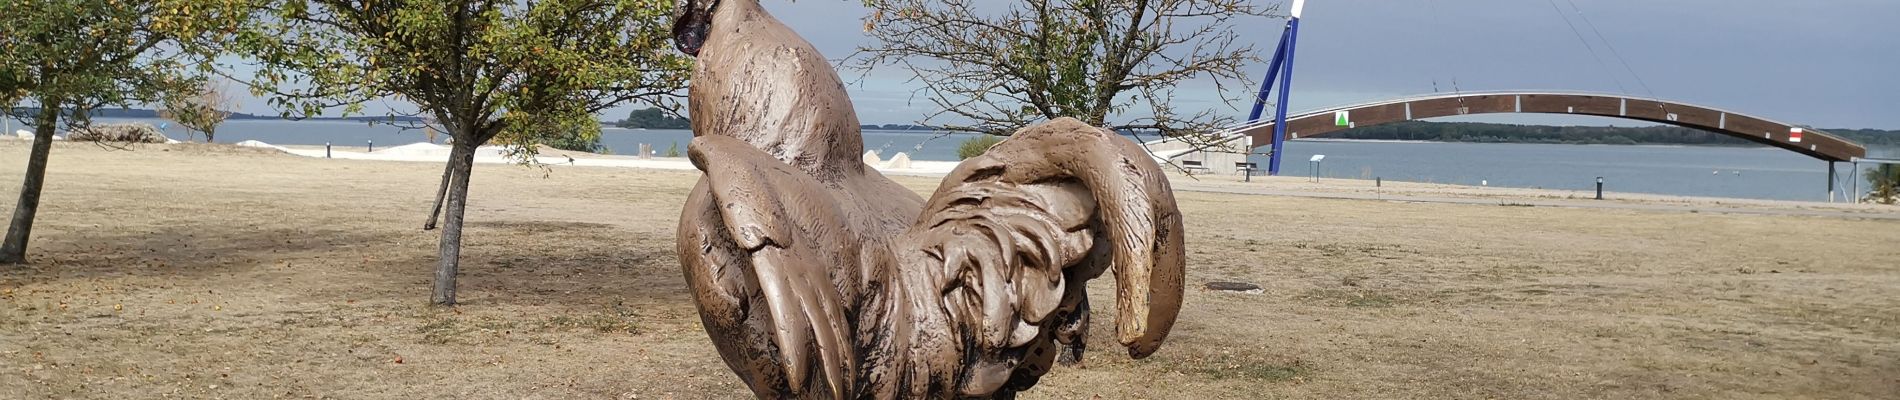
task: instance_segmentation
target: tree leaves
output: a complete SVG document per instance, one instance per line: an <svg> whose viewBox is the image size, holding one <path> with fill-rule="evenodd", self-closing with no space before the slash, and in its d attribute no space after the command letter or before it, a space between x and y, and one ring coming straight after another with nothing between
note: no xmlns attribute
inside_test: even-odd
<svg viewBox="0 0 1900 400"><path fill-rule="evenodd" d="M314 115L333 105L356 104L392 95L414 102L423 113L435 116L456 139L482 142L504 133L516 144L538 143L544 133L563 138L570 131L542 126L564 126L600 110L630 102L669 106L686 82L690 61L667 47L671 2L655 0L562 0L529 2L424 0L350 2L334 0L259 0L263 4L240 49L260 60L258 84L302 115Z"/></svg>
<svg viewBox="0 0 1900 400"><path fill-rule="evenodd" d="M144 1L92 0L0 0L0 35L0 94L0 107L9 110L21 100L33 99L40 104L59 104L77 111L61 119L70 127L79 127L89 122L86 111L103 106L127 106L158 101L164 93L198 87L204 77L185 66L206 58L216 49L206 45L205 39L219 35L217 28L229 27L233 13L229 0L160 0ZM9 113L35 124L53 122L35 120L36 113Z"/></svg>

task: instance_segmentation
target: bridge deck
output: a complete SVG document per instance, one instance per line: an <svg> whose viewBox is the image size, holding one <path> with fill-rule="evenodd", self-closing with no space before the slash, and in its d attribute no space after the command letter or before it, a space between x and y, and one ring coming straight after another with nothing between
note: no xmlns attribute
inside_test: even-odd
<svg viewBox="0 0 1900 400"><path fill-rule="evenodd" d="M1864 146L1824 132L1762 118L1717 109L1675 102L1602 94L1577 94L1542 92L1490 92L1418 97L1331 108L1288 116L1288 139L1319 137L1356 127L1447 116L1500 113L1534 113L1588 115L1629 119L1688 127L1734 136L1833 162L1842 162L1867 155ZM1256 144L1270 143L1274 125L1270 120L1229 129L1228 134L1251 136Z"/></svg>

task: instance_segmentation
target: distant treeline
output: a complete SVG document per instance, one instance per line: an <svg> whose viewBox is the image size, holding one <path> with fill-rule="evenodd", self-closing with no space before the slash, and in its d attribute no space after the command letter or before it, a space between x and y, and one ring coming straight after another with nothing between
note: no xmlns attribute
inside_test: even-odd
<svg viewBox="0 0 1900 400"><path fill-rule="evenodd" d="M1890 130L1862 129L1824 129L1821 130L1868 146L1900 147L1900 131Z"/></svg>
<svg viewBox="0 0 1900 400"><path fill-rule="evenodd" d="M613 123L615 127L631 129L691 129L690 119L673 116L660 108L645 108L631 111L626 119Z"/></svg>
<svg viewBox="0 0 1900 400"><path fill-rule="evenodd" d="M1587 144L1655 144L1745 146L1754 142L1722 134L1675 126L1627 127L1565 126L1548 126L1458 122L1454 123L1409 121L1353 129L1326 135L1325 138L1339 139L1433 141L1446 142ZM1825 132L1867 145L1884 146L1900 146L1900 131L1864 129L1820 129Z"/></svg>

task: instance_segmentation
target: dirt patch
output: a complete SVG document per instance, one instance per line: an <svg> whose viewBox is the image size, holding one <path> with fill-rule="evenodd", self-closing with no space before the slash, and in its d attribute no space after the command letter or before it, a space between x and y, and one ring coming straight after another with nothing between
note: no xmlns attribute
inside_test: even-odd
<svg viewBox="0 0 1900 400"><path fill-rule="evenodd" d="M228 145L139 147L128 152L63 142L57 145L29 266L0 266L0 398L733 398L749 396L708 343L673 256L673 231L684 194L698 177L695 173L602 168L476 166L460 291L466 305L449 311L426 307L438 233L419 229L441 170L440 164L328 160L255 153ZM1058 367L1025 398L1793 398L1884 399L1900 393L1900 246L1900 222L1811 217L1383 202L1183 192L1180 197L1189 231L1190 288L1221 280L1260 284L1259 295L1189 290L1182 320L1160 353L1130 361L1115 343L1110 314L1098 312L1082 367ZM0 141L0 177L20 176L26 143ZM1091 288L1094 304L1113 304L1111 281ZM933 190L935 179L899 178L913 190Z"/></svg>

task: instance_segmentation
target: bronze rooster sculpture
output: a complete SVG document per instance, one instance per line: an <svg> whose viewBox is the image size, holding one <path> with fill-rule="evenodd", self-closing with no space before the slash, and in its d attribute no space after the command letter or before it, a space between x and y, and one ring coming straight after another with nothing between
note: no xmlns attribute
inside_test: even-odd
<svg viewBox="0 0 1900 400"><path fill-rule="evenodd" d="M1028 127L954 169L927 202L860 161L863 144L855 111L837 74L813 46L772 17L754 0L685 0L672 31L678 50L698 58L689 92L689 111L695 136L688 149L691 162L705 174L688 196L678 230L677 253L708 333L723 359L758 397L851 399L1010 397L1034 385L1058 357L1078 360L1090 318L1085 282L1112 269L1117 285L1117 339L1137 359L1153 354L1171 330L1181 305L1184 274L1183 225L1168 182L1155 162L1133 141L1069 118Z"/></svg>

